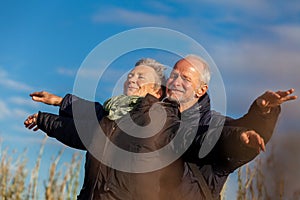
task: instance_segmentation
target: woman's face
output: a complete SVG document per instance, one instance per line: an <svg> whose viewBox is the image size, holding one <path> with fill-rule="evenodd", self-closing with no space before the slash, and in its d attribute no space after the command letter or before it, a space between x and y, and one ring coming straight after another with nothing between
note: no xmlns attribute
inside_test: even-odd
<svg viewBox="0 0 300 200"><path fill-rule="evenodd" d="M158 80L158 77L154 69L150 67L144 65L141 65L137 66L128 74L127 79L124 84L124 94L130 96L134 95L144 97L148 93L158 98L160 97L160 87L156 87L156 80Z"/></svg>

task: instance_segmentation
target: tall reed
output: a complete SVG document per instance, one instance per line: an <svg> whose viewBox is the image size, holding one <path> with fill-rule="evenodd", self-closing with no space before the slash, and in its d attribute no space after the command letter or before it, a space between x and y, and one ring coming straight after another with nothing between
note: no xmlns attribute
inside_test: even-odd
<svg viewBox="0 0 300 200"><path fill-rule="evenodd" d="M45 137L42 142L35 164L31 171L28 168L28 159L26 150L19 154L15 151L10 152L8 148L3 149L1 141L0 144L0 200L37 200L41 199L52 200L72 200L78 198L76 197L79 187L79 177L82 159L82 156L78 153L74 153L71 161L65 163L59 164L60 159L64 151L61 149L55 159L49 165L49 172L47 180L41 180L40 172L40 168L47 137ZM44 182L44 188L40 188L40 182Z"/></svg>

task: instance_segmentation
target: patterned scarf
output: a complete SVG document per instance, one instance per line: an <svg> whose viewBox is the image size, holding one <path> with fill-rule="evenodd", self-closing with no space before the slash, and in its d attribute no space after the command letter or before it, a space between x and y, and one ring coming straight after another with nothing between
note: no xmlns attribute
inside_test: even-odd
<svg viewBox="0 0 300 200"><path fill-rule="evenodd" d="M122 117L132 110L134 106L138 103L141 98L142 97L137 96L133 96L121 95L120 96L116 96L111 98L106 101L105 102L103 106L105 111L106 111L109 113L107 117L111 120L115 120L120 118Z"/></svg>

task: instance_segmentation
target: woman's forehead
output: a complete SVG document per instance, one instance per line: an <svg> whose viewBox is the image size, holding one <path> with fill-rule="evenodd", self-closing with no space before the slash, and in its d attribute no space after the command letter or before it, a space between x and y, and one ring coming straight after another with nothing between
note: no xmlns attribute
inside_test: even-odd
<svg viewBox="0 0 300 200"><path fill-rule="evenodd" d="M147 77L151 76L153 77L158 76L155 70L151 67L144 65L138 65L140 66L136 66L135 69L134 67L130 73L133 74L141 74L149 76Z"/></svg>

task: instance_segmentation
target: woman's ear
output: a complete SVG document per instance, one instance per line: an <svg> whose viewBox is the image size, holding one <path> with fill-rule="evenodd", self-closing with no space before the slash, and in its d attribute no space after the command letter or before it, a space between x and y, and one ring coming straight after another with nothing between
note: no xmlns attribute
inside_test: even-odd
<svg viewBox="0 0 300 200"><path fill-rule="evenodd" d="M160 87L156 90L155 95L155 97L159 99L162 97L163 93L162 88Z"/></svg>

